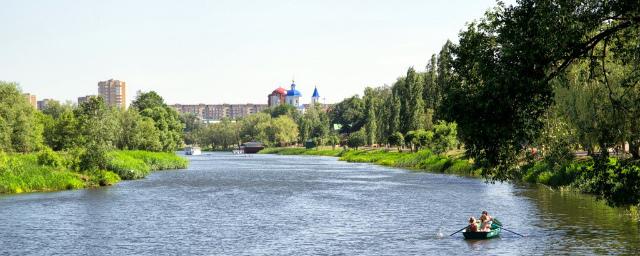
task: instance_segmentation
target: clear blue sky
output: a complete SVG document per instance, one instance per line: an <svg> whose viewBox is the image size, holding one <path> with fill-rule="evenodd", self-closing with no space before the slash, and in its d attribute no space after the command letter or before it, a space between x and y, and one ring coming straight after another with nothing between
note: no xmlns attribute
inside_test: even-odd
<svg viewBox="0 0 640 256"><path fill-rule="evenodd" d="M78 96L97 93L97 82L111 78L127 81L129 102L137 90L156 90L170 103L266 103L268 93L279 86L288 87L293 76L303 96L303 102L308 102L315 84L321 95L329 104L362 92L365 87L391 84L411 66L422 71L431 54L438 51L447 38L454 41L465 23L481 17L485 11L495 5L495 0L400 0L366 1L362 0L286 1L204 1L124 0L120 1L32 0L1 0L0 5L0 80L19 82L24 91L36 94L39 99L75 100Z"/></svg>

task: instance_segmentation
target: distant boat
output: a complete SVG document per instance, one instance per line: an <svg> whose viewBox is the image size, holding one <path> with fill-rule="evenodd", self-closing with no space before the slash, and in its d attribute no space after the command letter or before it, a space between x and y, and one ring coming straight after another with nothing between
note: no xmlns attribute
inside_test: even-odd
<svg viewBox="0 0 640 256"><path fill-rule="evenodd" d="M243 153L250 154L256 153L263 149L264 149L264 147L262 143L258 142L246 142L240 146L240 150L244 151L243 152Z"/></svg>
<svg viewBox="0 0 640 256"><path fill-rule="evenodd" d="M235 149L237 150L232 150L233 154L244 154L244 151L241 149Z"/></svg>
<svg viewBox="0 0 640 256"><path fill-rule="evenodd" d="M186 147L185 148L185 154L188 155L200 155L202 154L201 149L200 147L194 146L188 146Z"/></svg>

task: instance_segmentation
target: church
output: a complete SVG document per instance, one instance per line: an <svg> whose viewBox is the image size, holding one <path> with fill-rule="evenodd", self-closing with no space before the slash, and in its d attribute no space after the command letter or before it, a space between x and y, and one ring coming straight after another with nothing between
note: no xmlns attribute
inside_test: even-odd
<svg viewBox="0 0 640 256"><path fill-rule="evenodd" d="M296 88L295 80L294 82L293 80L289 91L281 87L279 87L272 92L272 93L268 95L268 106L270 107L279 105L286 104L293 106L301 110L304 110L306 104L301 104L300 99L303 95ZM319 100L320 97L318 92L317 87L315 87L311 99L311 104L320 103Z"/></svg>

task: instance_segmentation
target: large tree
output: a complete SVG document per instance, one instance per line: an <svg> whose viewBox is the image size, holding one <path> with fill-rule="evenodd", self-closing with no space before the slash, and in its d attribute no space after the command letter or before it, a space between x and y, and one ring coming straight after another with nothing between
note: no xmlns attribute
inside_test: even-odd
<svg viewBox="0 0 640 256"><path fill-rule="evenodd" d="M36 111L27 101L20 90L18 84L0 81L0 150L6 151L29 152L39 149L42 145L42 133L43 129Z"/></svg>
<svg viewBox="0 0 640 256"><path fill-rule="evenodd" d="M364 126L365 122L365 112L364 101L358 96L356 95L345 99L339 103L335 104L331 109L329 113L331 120L331 124L337 124L341 125L340 133L351 133L360 130Z"/></svg>
<svg viewBox="0 0 640 256"><path fill-rule="evenodd" d="M176 110L166 105L162 97L152 90L151 92L140 92L134 101L132 102L131 107L139 112L141 116L151 118L154 122L155 127L159 132L160 141L162 144L162 151L173 151L182 146L183 140L183 134L184 124L181 120L179 115Z"/></svg>
<svg viewBox="0 0 640 256"><path fill-rule="evenodd" d="M576 1L549 0L545 1L522 0L516 5L507 7L500 5L493 11L487 13L483 20L471 23L460 35L459 44L451 48L454 58L452 64L456 74L449 86L445 105L447 114L459 124L460 135L469 154L476 158L476 162L485 167L485 174L497 179L504 179L518 174L513 167L523 149L538 136L543 125L542 117L553 101L553 87L551 82L577 59L589 56L596 46L640 25L639 5L630 1L602 1L598 0Z"/></svg>

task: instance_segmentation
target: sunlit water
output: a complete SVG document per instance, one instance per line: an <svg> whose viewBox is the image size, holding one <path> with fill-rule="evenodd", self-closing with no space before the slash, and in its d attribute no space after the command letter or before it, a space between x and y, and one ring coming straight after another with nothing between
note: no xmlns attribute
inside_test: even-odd
<svg viewBox="0 0 640 256"><path fill-rule="evenodd" d="M477 254L483 255L632 254L638 253L640 246L638 224L625 215L623 211L610 208L590 197L538 188L522 188L506 184L487 184L480 180L439 174L418 173L366 164L344 163L328 157L282 156L266 155L237 155L216 153L190 157L191 163L188 170L155 172L144 180L129 181L107 188L4 196L0 197L0 255L302 255L444 255ZM448 236L465 225L469 216L478 214L486 208L509 229L528 236L523 238L504 231L500 238L484 241L465 241L460 234Z"/></svg>

